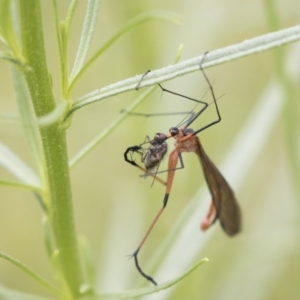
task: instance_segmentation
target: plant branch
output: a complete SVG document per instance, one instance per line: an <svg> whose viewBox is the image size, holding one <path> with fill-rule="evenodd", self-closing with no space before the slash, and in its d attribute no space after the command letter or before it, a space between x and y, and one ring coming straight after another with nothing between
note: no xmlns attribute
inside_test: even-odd
<svg viewBox="0 0 300 300"><path fill-rule="evenodd" d="M300 25L270 33L244 41L240 43L216 50L213 51L206 55L205 61L202 66L206 68L249 55L254 54L300 40ZM65 118L66 119L75 111L91 103L122 93L132 90L134 90L141 77L139 75L110 85L94 91L81 97L75 102ZM150 72L142 82L140 87L150 86L180 76L199 70L199 65L202 59L203 55L160 69Z"/></svg>

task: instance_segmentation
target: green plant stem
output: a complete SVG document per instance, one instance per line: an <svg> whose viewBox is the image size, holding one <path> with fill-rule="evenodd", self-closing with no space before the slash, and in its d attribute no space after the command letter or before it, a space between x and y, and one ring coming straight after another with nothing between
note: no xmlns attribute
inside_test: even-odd
<svg viewBox="0 0 300 300"><path fill-rule="evenodd" d="M48 205L49 217L55 240L56 246L59 252L59 259L62 273L74 298L79 294L79 289L81 282L81 276L78 249L74 227L69 173L66 140L66 134L64 130L60 128L58 121L46 127L40 127L40 133L44 160L43 165L45 181L44 189L48 199L44 202ZM40 6L40 0L20 0L20 8L21 32L23 52L27 65L32 69L26 73L25 78L30 92L33 105L36 116L40 117L50 113L55 108L55 104L51 88L51 83L47 69L42 28L42 24Z"/></svg>

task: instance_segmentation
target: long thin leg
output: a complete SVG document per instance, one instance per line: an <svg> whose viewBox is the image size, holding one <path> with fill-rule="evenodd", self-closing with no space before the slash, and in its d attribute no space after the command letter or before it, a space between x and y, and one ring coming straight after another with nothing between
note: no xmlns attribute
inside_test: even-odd
<svg viewBox="0 0 300 300"><path fill-rule="evenodd" d="M207 76L202 67L202 65L208 52L205 52L199 66L202 73L208 85L211 92L216 109L218 115L218 119L214 121L195 131L192 135L195 135L215 124L220 122L221 120L221 116L218 107L216 99L213 88ZM204 102L204 101L189 97L172 91L164 88L159 82L158 84L162 91L167 92L174 95L179 96L184 98L204 105L204 107L196 114L189 119L184 127L185 128L186 128L192 124L207 108L208 107L208 103ZM144 78L150 71L149 69L146 73L142 75L141 79L136 87L136 90L138 90L140 85ZM146 114L136 113L137 115L146 116L151 116Z"/></svg>
<svg viewBox="0 0 300 300"><path fill-rule="evenodd" d="M202 109L196 114L189 112L191 115L186 123L186 127L188 126L199 116L208 108L209 104L201 100L189 97L185 95L174 92L170 90L166 89L160 84L158 84L162 90L162 91L167 92L174 95L179 96L184 98L198 103L198 104L202 104L204 105ZM181 123L177 125L177 127L181 126L185 123L183 122L181 122ZM204 97L206 93L205 93L202 98Z"/></svg>
<svg viewBox="0 0 300 300"><path fill-rule="evenodd" d="M167 204L168 200L169 199L164 199L162 208L159 211L152 222L147 231L141 242L138 247L132 255L134 258L136 267L141 275L145 278L150 281L154 284L157 285L157 284L154 279L150 276L144 273L140 266L139 265L138 258L138 254L141 248L145 242L149 235L159 218Z"/></svg>
<svg viewBox="0 0 300 300"><path fill-rule="evenodd" d="M202 67L202 65L206 55L208 53L207 51L204 55L202 60L200 64L200 69L208 85L211 92L216 109L218 117L218 119L210 123L199 129L195 131L194 132L192 135L196 135L202 131L221 121L221 117L217 103L213 88L207 76ZM197 113L193 120L186 125L187 128L202 112L200 110L200 113Z"/></svg>
<svg viewBox="0 0 300 300"><path fill-rule="evenodd" d="M139 82L135 88L137 90L139 90L140 86L141 83L146 75L150 72L151 72L151 70L147 70L141 77L140 81Z"/></svg>
<svg viewBox="0 0 300 300"><path fill-rule="evenodd" d="M204 101L189 97L185 95L183 95L179 93L174 92L165 88L159 83L158 82L159 87L163 90L161 91L167 92L174 95L179 96L192 101L202 104L206 107L209 105L205 102Z"/></svg>
<svg viewBox="0 0 300 300"><path fill-rule="evenodd" d="M161 180L157 177L158 170L160 166L161 161L160 161L156 168L156 171L155 172L151 172L147 171L147 173L143 175L140 175L140 177L142 177L146 178L148 175L153 177L152 184L151 183L151 188L153 187L155 180L159 180L157 181ZM166 185L166 182L164 182L164 185ZM153 174L150 174L151 173Z"/></svg>
<svg viewBox="0 0 300 300"><path fill-rule="evenodd" d="M216 109L218 115L218 119L214 121L195 131L192 135L195 135L206 129L211 126L221 121L221 116L218 107L216 99L212 85L202 67L202 65L206 56L208 52L205 52L203 56L202 60L200 63L200 69L208 85L211 92ZM158 84L162 91L167 92L174 95L179 96L184 98L204 105L203 108L194 115L188 119L184 128L186 128L192 124L204 111L208 108L209 104L201 100L200 100L183 95L172 91L165 88L159 83ZM160 115L164 115L162 114L153 114L134 113L137 115L147 117L147 116ZM150 71L147 71L142 77L136 89L138 88L141 83L143 79ZM179 124L177 127L180 126Z"/></svg>
<svg viewBox="0 0 300 300"><path fill-rule="evenodd" d="M174 112L156 113L146 113L132 112L128 112L128 115L133 116L139 116L147 118L148 117L156 117L167 116L182 115L186 115L190 114L190 111L185 111L187 112ZM126 110L124 109L119 112L123 113L127 111Z"/></svg>
<svg viewBox="0 0 300 300"><path fill-rule="evenodd" d="M162 207L157 214L151 224L141 242L135 251L132 255L134 258L136 267L140 274L145 278L150 281L155 285L157 285L157 284L153 278L145 273L144 273L139 264L138 259L138 254L153 228L167 205L170 192L172 185L173 180L175 173L176 166L178 161L179 156L181 160L181 155L182 154L178 153L177 149L174 149L170 154L168 167L169 167L167 183L166 191L163 202L163 206Z"/></svg>
<svg viewBox="0 0 300 300"><path fill-rule="evenodd" d="M182 94L174 92L165 88L159 83L158 84L159 86L163 92L167 92L174 95L196 102L199 104L203 104L204 106L197 114L196 116L193 115L186 123L190 124L208 107L208 103L198 99L192 98ZM175 112L177 113L157 113L153 114L135 113L129 113L132 115L141 116L145 117L173 115L184 114L189 114L192 112L179 112L181 113ZM141 76L141 78L135 89L138 90L145 76L150 72L152 71L148 70ZM205 53L201 62L200 67L201 68L202 63L206 54L207 53ZM125 110L120 111L124 113ZM177 125L181 127L182 124Z"/></svg>

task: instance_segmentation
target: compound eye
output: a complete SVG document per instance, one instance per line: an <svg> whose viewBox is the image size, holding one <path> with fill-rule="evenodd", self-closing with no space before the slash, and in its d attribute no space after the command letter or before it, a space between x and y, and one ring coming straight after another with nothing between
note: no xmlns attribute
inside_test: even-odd
<svg viewBox="0 0 300 300"><path fill-rule="evenodd" d="M169 130L170 134L173 136L177 135L179 131L180 130L176 127L171 127Z"/></svg>
<svg viewBox="0 0 300 300"><path fill-rule="evenodd" d="M195 133L194 132L194 130L190 128L186 128L182 130L183 134L186 136L187 135Z"/></svg>
<svg viewBox="0 0 300 300"><path fill-rule="evenodd" d="M167 136L165 134L161 133L156 133L155 138L155 140L162 143L163 142L167 139Z"/></svg>

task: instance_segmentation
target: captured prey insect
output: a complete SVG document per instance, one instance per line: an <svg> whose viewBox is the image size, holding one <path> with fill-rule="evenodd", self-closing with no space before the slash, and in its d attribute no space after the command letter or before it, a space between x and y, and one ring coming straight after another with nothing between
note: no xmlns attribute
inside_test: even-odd
<svg viewBox="0 0 300 300"><path fill-rule="evenodd" d="M157 174L152 172L155 167L159 168L159 165L167 152L168 146L166 142L167 136L161 133L157 133L152 141L148 136L146 137L147 143L146 141L142 144L129 147L127 149L124 153L124 157L125 161L137 167L144 172L145 172L145 176L150 175L156 180L160 182L166 186L166 182L165 182L155 175ZM132 153L137 153L141 156L141 160L145 166L143 168L135 162L132 158ZM150 144L150 147L146 149L142 146L146 144ZM131 159L127 156L131 155Z"/></svg>
<svg viewBox="0 0 300 300"><path fill-rule="evenodd" d="M217 168L207 155L202 146L199 139L196 135L204 130L221 121L221 118L213 88L209 80L202 67L206 52L200 64L200 69L209 87L217 113L218 118L214 121L195 131L189 127L205 110L209 106L206 102L199 100L193 99L166 89L159 85L163 91L195 101L196 101L204 106L198 112L191 115L182 128L175 127L171 127L168 134L161 133L157 134L160 138L159 141L162 145L168 139L172 137L175 139L175 148L170 154L168 164L166 188L162 207L155 217L142 240L132 256L134 257L136 266L140 274L145 278L155 284L155 280L150 276L144 273L139 264L138 259L138 254L140 250L157 221L167 205L176 169L184 168L182 156L182 152L194 152L199 158L210 193L212 197L212 201L207 215L201 223L201 230L207 230L218 218L222 227L227 235L233 236L240 232L242 222L240 209L236 199L234 193L225 179ZM125 153L128 153L128 149L133 152L139 152L139 149L133 147L128 148ZM177 167L178 158L181 166ZM143 168L138 166L141 170L145 171Z"/></svg>

